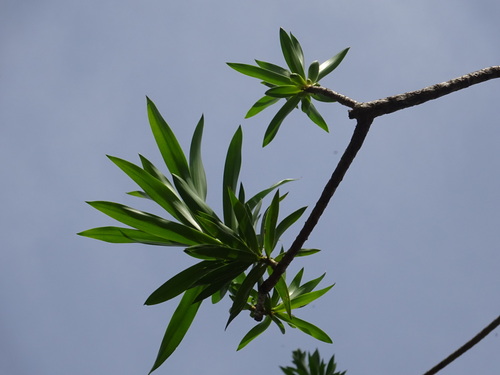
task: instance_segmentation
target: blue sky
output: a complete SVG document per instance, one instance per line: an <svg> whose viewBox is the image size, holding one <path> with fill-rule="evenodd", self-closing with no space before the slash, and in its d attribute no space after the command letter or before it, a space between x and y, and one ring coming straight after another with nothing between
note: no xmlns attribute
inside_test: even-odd
<svg viewBox="0 0 500 375"><path fill-rule="evenodd" d="M0 258L0 373L5 374L146 374L152 364L175 302L149 308L142 305L149 294L167 279L193 262L180 249L108 244L76 236L82 230L114 222L85 204L85 200L111 200L153 211L152 207L125 194L136 186L104 156L110 154L136 162L139 152L158 164L162 163L147 124L145 94L152 98L185 147L200 116L205 115L204 157L209 181L209 203L219 209L222 166L227 144L239 124L244 128L244 156L242 178L249 191L256 191L284 178L299 178L286 188L290 193L283 210L289 212L304 205L312 206L349 140L354 124L341 105L319 106L331 129L329 135L310 123L301 112L290 115L271 146L259 148L274 108L246 121L242 117L263 91L257 81L238 74L225 65L226 61L250 63L256 58L282 64L278 38L279 26L293 32L303 45L308 61L327 59L349 45L351 50L339 68L321 83L361 102L420 88L499 63L500 6L497 1L322 1L182 2L154 1L5 1L0 5L0 158L2 210L0 216L2 247ZM336 356L339 366L350 374L423 373L500 314L500 220L499 81L490 81L430 103L376 119L364 146L307 245L324 250L310 259L297 259L291 267L294 273L304 265L309 279L328 272L322 285L337 284L327 295L298 314L321 327L335 340L333 345L323 344L293 329L284 336L272 328L239 353L236 345L254 322L242 314L225 332L228 304L204 305L179 350L156 372L160 374L280 374L279 365L289 365L292 349L319 350L324 357ZM497 331L441 374L496 374L500 369L500 338ZM285 247L293 240L293 233L282 240Z"/></svg>

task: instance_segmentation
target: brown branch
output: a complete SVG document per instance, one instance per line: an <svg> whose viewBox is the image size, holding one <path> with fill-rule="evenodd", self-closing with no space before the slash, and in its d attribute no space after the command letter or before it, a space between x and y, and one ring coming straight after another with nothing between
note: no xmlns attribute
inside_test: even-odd
<svg viewBox="0 0 500 375"><path fill-rule="evenodd" d="M262 283L259 288L259 295L255 311L253 316L255 320L260 321L265 313L264 308L264 303L266 295L271 291L308 238L327 206L330 200L346 173L357 153L361 147L371 126L373 118L359 118L352 137L338 164L306 222L291 246L282 259L275 267L269 278Z"/></svg>
<svg viewBox="0 0 500 375"><path fill-rule="evenodd" d="M496 328L500 325L500 316L499 316L475 336L450 355L435 366L423 375L433 375L444 368L467 351L477 344Z"/></svg>
<svg viewBox="0 0 500 375"><path fill-rule="evenodd" d="M320 86L311 86L304 90L304 91L316 94L321 94L327 97L331 98L335 100L341 104L351 108L353 108L360 103L342 94L336 92L327 88Z"/></svg>
<svg viewBox="0 0 500 375"><path fill-rule="evenodd" d="M459 90L496 78L500 78L500 66L493 66L488 68L482 69L451 80L433 85L422 89L363 103L358 103L349 113L349 118L353 119L362 116L372 116L373 118L424 103L431 100L438 98Z"/></svg>

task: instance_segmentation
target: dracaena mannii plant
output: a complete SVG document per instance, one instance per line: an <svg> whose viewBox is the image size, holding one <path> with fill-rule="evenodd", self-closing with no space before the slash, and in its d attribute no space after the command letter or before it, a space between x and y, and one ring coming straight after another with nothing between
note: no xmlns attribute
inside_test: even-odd
<svg viewBox="0 0 500 375"><path fill-rule="evenodd" d="M271 105L283 98L287 100L272 119L266 131L263 142L264 147L273 140L286 116L291 113L300 103L303 112L317 125L324 130L328 132L328 127L325 121L312 102L312 99L323 102L335 102L336 100L321 94L310 93L305 90L312 86L319 86L319 81L334 70L342 61L350 48L346 48L328 60L320 64L317 60L310 64L306 74L303 50L300 44L293 34L289 34L284 30L280 28L280 42L283 55L289 69L265 61L255 60L257 66L238 63L227 63L230 67L241 73L261 80L269 89L265 92L265 96L258 100L246 114L246 118L252 117Z"/></svg>
<svg viewBox="0 0 500 375"><path fill-rule="evenodd" d="M207 183L201 155L201 143L204 123L203 116L195 129L187 159L173 132L152 101L147 98L148 117L154 137L170 175L169 179L144 156L140 155L140 166L114 156L108 156L110 160L126 173L142 189L127 194L152 200L166 211L168 219L117 203L105 201L87 202L93 207L125 225L126 227L105 226L83 231L80 235L112 243L138 243L150 245L182 247L187 255L200 261L169 279L148 297L145 304L152 305L162 303L182 294L181 299L168 325L151 372L158 368L175 350L182 340L196 315L202 302L209 298L215 304L228 295L231 303L227 325L243 310L248 310L252 316L258 295L258 288L265 274L270 274L283 255L283 248L277 245L284 232L301 217L306 207L300 208L280 220L280 203L288 194L281 194L278 188L292 179L285 179L247 199L243 184L239 182L243 134L240 126L230 142L224 166L222 199L223 212L221 217L206 203ZM333 285L315 291L325 274L307 282L302 282L303 268L288 283L284 274L265 300L265 318L245 335L238 346L238 350L245 346L274 323L285 334L285 325L296 328L324 342L333 342L326 333L314 325L295 316L292 311L306 305L325 294ZM314 249L301 249L299 256L312 255L320 250ZM263 199L274 191L273 196L267 208L263 209Z"/></svg>

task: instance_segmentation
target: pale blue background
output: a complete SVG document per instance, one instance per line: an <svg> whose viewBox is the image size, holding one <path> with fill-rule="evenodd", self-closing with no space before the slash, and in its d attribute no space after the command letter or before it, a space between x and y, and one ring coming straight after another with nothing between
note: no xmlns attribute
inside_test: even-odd
<svg viewBox="0 0 500 375"><path fill-rule="evenodd" d="M0 286L0 374L14 375L146 374L152 364L175 302L149 308L142 305L149 293L192 261L180 249L108 244L76 236L76 232L114 222L85 204L84 200L111 200L154 211L148 203L123 194L136 186L104 156L109 153L135 162L139 152L161 164L147 124L144 95L153 99L185 147L202 112L206 117L204 156L211 188L208 201L219 209L222 165L228 141L240 123L245 129L243 179L250 193L288 176L301 179L286 187L290 192L284 213L304 205L312 206L348 141L354 124L340 105L319 105L332 130L327 135L297 112L287 120L275 141L263 151L259 146L267 124L276 109L271 109L248 121L242 117L263 91L257 81L238 74L224 64L228 61L250 63L254 57L282 64L278 39L279 26L292 31L302 43L308 60L325 60L347 46L352 46L346 60L322 84L362 102L416 89L499 63L500 6L498 1L289 1L52 1L4 0L0 6L0 127L1 225ZM361 152L307 246L324 249L318 256L294 261L293 272L306 265L308 279L327 271L323 287L336 282L332 292L297 314L325 329L335 341L333 345L323 344L291 329L284 337L274 327L242 351L235 352L237 344L254 322L243 314L224 332L228 302L203 306L187 338L157 374L280 374L279 365L289 365L293 349L319 350L328 359L335 352L340 368L351 374L421 374L476 333L500 313L500 159L499 80L494 80L424 105L377 119ZM460 360L443 371L442 375L496 374L500 373L500 338L497 330ZM299 226L282 241L287 248Z"/></svg>

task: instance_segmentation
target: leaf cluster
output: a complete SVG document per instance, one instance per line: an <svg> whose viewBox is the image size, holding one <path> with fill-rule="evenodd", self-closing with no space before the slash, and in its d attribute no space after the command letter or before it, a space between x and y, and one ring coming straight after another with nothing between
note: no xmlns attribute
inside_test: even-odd
<svg viewBox="0 0 500 375"><path fill-rule="evenodd" d="M199 261L170 278L147 298L145 305L156 305L182 295L180 301L169 322L156 359L151 372L155 370L173 353L184 337L195 317L202 302L209 298L215 304L228 295L231 303L227 325L243 310L253 312L258 296L258 288L265 274L270 274L283 255L283 249L277 250L280 238L301 216L307 207L299 208L280 220L280 203L288 194L281 194L277 188L293 180L285 179L247 198L243 184L239 180L243 135L241 127L237 129L229 145L224 166L222 199L223 203L222 218L206 203L207 191L207 182L201 154L201 145L204 123L203 115L194 130L188 158L182 149L171 128L163 118L153 102L148 97L147 107L150 126L170 176L166 176L144 156L139 155L140 165L112 156L107 156L139 186L140 190L129 192L132 196L152 200L167 212L169 219L114 202L102 201L87 202L93 207L125 225L127 227L107 226L82 231L79 235L113 243L137 243L160 246L183 247L186 254ZM302 284L303 269L287 284L284 275L265 301L266 311L265 319L245 335L237 349L242 348L264 331L273 321L284 334L286 325L298 329L324 342L332 342L327 334L317 327L293 315L292 310L305 306L331 289L334 285L318 290L314 290L325 275ZM298 255L304 256L314 254L320 250L303 248ZM264 208L264 198L275 192L269 205Z"/></svg>
<svg viewBox="0 0 500 375"><path fill-rule="evenodd" d="M292 353L292 362L295 367L280 367L285 375L345 375L347 371L340 372L336 371L335 357L333 355L327 364L321 359L317 349L313 354L304 352L298 349Z"/></svg>
<svg viewBox="0 0 500 375"><path fill-rule="evenodd" d="M304 55L301 45L294 35L281 28L279 33L281 49L288 69L265 61L255 60L257 65L253 65L238 63L226 63L233 69L243 74L260 79L264 85L268 87L264 97L260 98L248 111L245 118L249 118L257 114L266 108L278 102L281 98L285 98L286 102L278 111L269 124L264 137L263 146L269 144L275 137L284 119L300 104L303 112L319 127L328 132L328 125L314 105L312 99L322 102L335 102L335 100L320 94L312 94L305 91L309 87L318 86L321 79L332 72L342 61L350 48L346 48L331 58L320 64L316 59L309 66L306 73Z"/></svg>

